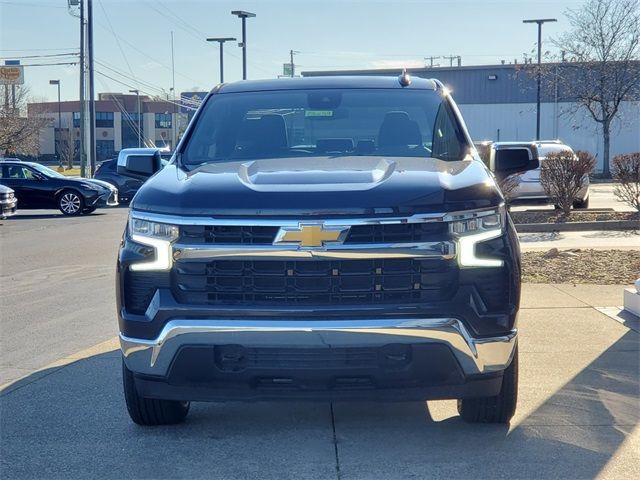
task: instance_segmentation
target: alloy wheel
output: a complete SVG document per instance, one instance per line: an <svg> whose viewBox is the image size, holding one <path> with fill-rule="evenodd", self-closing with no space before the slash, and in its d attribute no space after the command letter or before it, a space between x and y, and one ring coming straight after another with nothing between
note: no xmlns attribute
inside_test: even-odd
<svg viewBox="0 0 640 480"><path fill-rule="evenodd" d="M76 194L72 193L65 193L60 200L60 208L64 213L69 214L73 214L77 213L80 209L81 201L80 197Z"/></svg>

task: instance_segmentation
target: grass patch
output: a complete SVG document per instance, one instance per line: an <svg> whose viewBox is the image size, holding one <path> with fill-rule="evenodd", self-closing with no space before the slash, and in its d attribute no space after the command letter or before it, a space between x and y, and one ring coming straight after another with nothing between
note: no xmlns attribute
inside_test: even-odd
<svg viewBox="0 0 640 480"><path fill-rule="evenodd" d="M78 168L74 168L66 170L60 171L58 169L54 169L63 175L68 176L80 176L80 169Z"/></svg>

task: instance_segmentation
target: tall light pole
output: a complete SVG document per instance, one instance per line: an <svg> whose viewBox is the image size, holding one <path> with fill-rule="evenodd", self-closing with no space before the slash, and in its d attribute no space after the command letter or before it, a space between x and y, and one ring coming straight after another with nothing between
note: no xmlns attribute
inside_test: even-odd
<svg viewBox="0 0 640 480"><path fill-rule="evenodd" d="M224 83L224 75L223 52L223 44L228 41L236 41L236 38L232 37L218 37L214 38L208 38L205 40L212 42L219 42L219 56L220 68L219 66L220 72L220 83Z"/></svg>
<svg viewBox="0 0 640 480"><path fill-rule="evenodd" d="M50 80L49 83L51 85L57 85L58 105L58 140L59 141L55 142L55 130L54 133L54 141L57 145L56 155L58 160L59 166L62 166L62 162L60 154L60 147L61 149L60 140L62 130L61 121L61 99L60 80Z"/></svg>
<svg viewBox="0 0 640 480"><path fill-rule="evenodd" d="M239 45L242 46L243 54L243 80L246 80L247 76L246 61L246 19L249 18L256 17L256 14L250 12L244 11L232 11L231 14L239 17L242 21L242 43Z"/></svg>
<svg viewBox="0 0 640 480"><path fill-rule="evenodd" d="M140 97L139 93L140 93L138 89L133 89L135 90L129 90L129 93L134 93L136 94L137 106L137 116L138 144L138 148L142 147L141 146L141 120Z"/></svg>
<svg viewBox="0 0 640 480"><path fill-rule="evenodd" d="M536 112L536 140L540 140L540 115L541 93L541 63L542 41L542 27L543 23L552 22L556 22L558 19L530 19L528 20L523 20L523 23L536 23L538 27L538 40L537 44L538 48L538 58L537 81L537 89Z"/></svg>

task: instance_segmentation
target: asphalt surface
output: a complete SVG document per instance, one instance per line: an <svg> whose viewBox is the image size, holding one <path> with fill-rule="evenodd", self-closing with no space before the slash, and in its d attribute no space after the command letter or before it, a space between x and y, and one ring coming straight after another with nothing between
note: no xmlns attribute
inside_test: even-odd
<svg viewBox="0 0 640 480"><path fill-rule="evenodd" d="M0 452L0 478L293 478L327 479L474 478L640 478L640 384L640 336L614 307L622 303L622 286L524 285L520 318L520 381L518 410L511 426L465 425L457 415L454 401L381 403L359 402L193 404L187 423L176 427L139 428L128 420L122 393L113 290L116 249L126 218L126 208L78 218L66 218L51 212L25 212L0 224L0 302Z"/></svg>

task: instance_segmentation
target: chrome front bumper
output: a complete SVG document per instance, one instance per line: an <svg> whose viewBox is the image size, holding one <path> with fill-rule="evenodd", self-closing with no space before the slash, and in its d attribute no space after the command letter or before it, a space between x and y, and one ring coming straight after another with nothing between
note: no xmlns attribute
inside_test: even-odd
<svg viewBox="0 0 640 480"><path fill-rule="evenodd" d="M152 340L130 338L120 334L120 343L127 367L135 373L162 376L166 376L177 353L183 345L241 345L247 347L287 347L304 348L378 346L394 343L409 344L422 344L435 343L447 345L455 355L465 375L476 375L504 370L510 364L517 342L517 330L503 336L487 338L474 338L459 320L452 318L430 318L426 319L385 319L330 321L285 320L281 321L261 320L173 320L167 323L157 338Z"/></svg>

